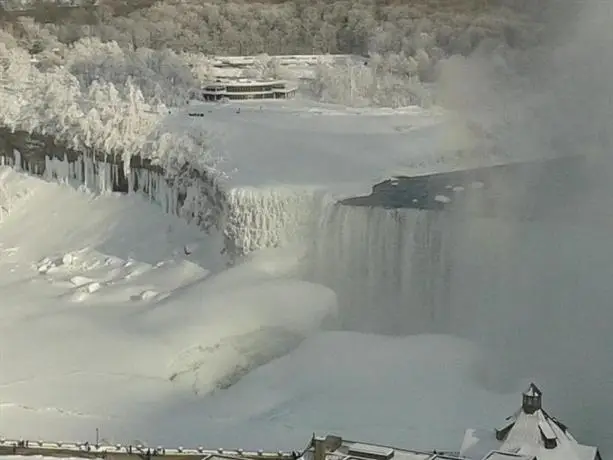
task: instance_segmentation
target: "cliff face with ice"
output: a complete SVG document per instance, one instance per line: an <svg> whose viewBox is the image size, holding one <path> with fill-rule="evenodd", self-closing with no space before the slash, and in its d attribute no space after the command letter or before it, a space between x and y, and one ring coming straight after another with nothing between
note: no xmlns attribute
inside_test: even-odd
<svg viewBox="0 0 613 460"><path fill-rule="evenodd" d="M324 192L306 189L296 190L285 188L256 189L250 188L229 190L226 196L226 215L224 221L225 246L230 254L246 254L258 249L269 247L278 247L307 240L317 232L319 220L328 200Z"/></svg>
<svg viewBox="0 0 613 460"><path fill-rule="evenodd" d="M311 234L324 202L324 196L318 191L275 189L225 189L218 176L192 167L187 162L182 168L167 172L159 165L137 155L130 156L130 165L123 164L125 156L114 156L92 150L80 152L56 142L52 136L0 129L0 162L50 180L66 182L76 187L84 186L94 192L140 193L159 205L164 212L181 217L209 233L217 232L223 235L224 245L218 249L227 256L228 263L232 264L241 256L261 248L282 246Z"/></svg>
<svg viewBox="0 0 613 460"><path fill-rule="evenodd" d="M94 150L79 152L55 142L53 137L17 131L13 132L6 129L0 129L0 160L3 164L10 165L49 180L60 180L76 186L83 186L94 192L102 192L141 193L161 206L165 212L182 217L208 232L221 230L225 206L225 200L217 181L206 173L186 166L170 175L161 167L148 160L135 155L130 157L130 165L125 165L122 157L109 155Z"/></svg>

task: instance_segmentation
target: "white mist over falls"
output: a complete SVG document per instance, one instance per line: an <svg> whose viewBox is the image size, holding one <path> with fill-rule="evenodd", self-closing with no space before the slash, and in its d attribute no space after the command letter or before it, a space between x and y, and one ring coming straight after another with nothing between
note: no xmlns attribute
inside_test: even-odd
<svg viewBox="0 0 613 460"><path fill-rule="evenodd" d="M409 208L414 202L398 208L338 204L347 194L329 193L322 187L302 190L298 187L236 188L223 192L200 185L196 193L189 179L172 187L160 176L136 170L126 179L129 189L146 193L167 212L207 223L207 230L220 233L219 250L228 261L239 263L243 254L270 247L284 248L290 256L279 272L330 287L337 296L340 312L326 323L328 328L392 335L435 333L458 335L483 345L489 354L475 372L479 385L500 394L515 390L519 382L533 377L547 387L547 397L562 420L572 421L572 430L583 442L602 445L610 451L613 440L609 427L613 424L613 336L610 331L613 320L613 150L613 1L583 2L566 35L558 35L538 49L516 52L504 61L486 54L465 60L450 60L442 70L446 102L462 116L487 125L497 152L510 161L572 155L585 155L585 167L556 173L557 188L539 187L550 174L547 167L529 168L507 180L495 175L483 189L478 181L448 184L443 190L453 203L442 210ZM96 190L112 189L119 168L84 158L75 168L64 161L46 161L46 178L68 178ZM563 17L552 8L552 24ZM528 69L524 64L529 59L539 60Z"/></svg>
<svg viewBox="0 0 613 460"><path fill-rule="evenodd" d="M455 101L466 116L493 115L494 120L505 120L495 129L497 148L506 152L509 158L570 155L585 155L586 168L569 169L561 181L565 189L572 190L568 198L531 194L522 181L504 186L514 200L523 204L538 204L544 214L531 219L466 219L455 240L449 309L452 316L452 329L484 343L491 351L491 367L483 372L483 383L501 389L520 376L538 376L545 382L562 418L573 419L577 425L577 435L602 443L611 439L610 424L613 419L613 367L611 363L613 341L610 331L613 320L613 243L611 239L613 195L611 183L613 144L613 81L609 77L613 71L613 2L609 1L572 2L577 15L568 21L564 9L570 7L567 2L552 2L552 24L564 17L566 34L561 34L538 50L530 51L534 65L521 67L519 76L500 75L499 79L491 78L497 72L486 66L470 68L471 84L461 78L462 71L451 75L458 80L447 79L452 95L456 81L463 93ZM531 181L547 176L547 170L539 170L526 178Z"/></svg>
<svg viewBox="0 0 613 460"><path fill-rule="evenodd" d="M483 58L448 64L444 80L451 105L467 118L490 122L496 150L512 161L571 155L585 155L586 167L567 170L556 179L566 193L556 195L541 189L537 195L526 185L547 180L548 168L535 168L514 178L515 183L501 182L490 188L505 195L504 209L467 215L466 208L489 192L475 190L465 205L443 211L337 206L326 206L307 254L313 279L334 289L339 298L341 327L379 333L447 332L462 335L483 344L490 352L489 363L477 372L482 385L501 392L513 389L518 379L535 377L542 381L562 420L572 419L577 435L590 442L611 445L613 416L613 336L610 331L613 324L613 180L613 1L595 1L569 5L554 2L550 12L553 31L563 19L567 34L558 34L538 49L507 57L510 64L501 68L498 60ZM564 9L572 7L578 14L569 18ZM519 212L526 207L534 210L528 218Z"/></svg>

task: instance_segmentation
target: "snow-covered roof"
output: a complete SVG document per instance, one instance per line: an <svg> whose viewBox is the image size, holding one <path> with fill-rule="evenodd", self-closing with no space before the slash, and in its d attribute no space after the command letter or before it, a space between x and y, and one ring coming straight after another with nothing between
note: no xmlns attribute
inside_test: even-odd
<svg viewBox="0 0 613 460"><path fill-rule="evenodd" d="M538 397L542 396L542 391L533 383L531 383L528 388L523 394L527 396Z"/></svg>
<svg viewBox="0 0 613 460"><path fill-rule="evenodd" d="M302 64L314 64L320 62L328 63L341 62L348 60L364 60L364 57L356 55L331 55L287 55L265 56L214 56L210 57L212 65L253 65L260 61L275 60L279 65Z"/></svg>
<svg viewBox="0 0 613 460"><path fill-rule="evenodd" d="M263 79L259 80L247 79L240 78L238 79L220 79L217 81L205 82L205 87L214 86L216 87L221 86L261 86L280 85L284 85L288 83L284 80L272 79Z"/></svg>
<svg viewBox="0 0 613 460"><path fill-rule="evenodd" d="M507 420L498 430L467 430L460 452L461 456L473 459L482 459L489 458L487 452L500 452L543 460L554 460L558 459L571 460L593 460L599 457L597 447L583 445L577 442L564 425L541 408L529 412L523 407ZM542 392L532 383L523 396L541 398ZM501 456L495 456L490 460L503 460Z"/></svg>
<svg viewBox="0 0 613 460"><path fill-rule="evenodd" d="M532 414L528 414L522 411L509 431L501 447L505 451L513 451L529 446L545 447L546 443L549 442L555 446L550 449L554 449L570 441L575 441L565 433L553 420L546 416L544 410L538 410Z"/></svg>
<svg viewBox="0 0 613 460"><path fill-rule="evenodd" d="M332 436L331 438L337 438L339 444L331 448L330 446L326 449L325 460L375 460L379 459L408 460L463 460L455 454L435 451L423 451L385 446L376 444L346 440ZM317 460L312 446L303 457L304 460ZM324 443L328 443L328 437ZM514 460L512 459L503 459L506 460Z"/></svg>
<svg viewBox="0 0 613 460"><path fill-rule="evenodd" d="M510 452L496 451L492 451L486 455L482 460L534 460L535 457L533 456L522 455Z"/></svg>

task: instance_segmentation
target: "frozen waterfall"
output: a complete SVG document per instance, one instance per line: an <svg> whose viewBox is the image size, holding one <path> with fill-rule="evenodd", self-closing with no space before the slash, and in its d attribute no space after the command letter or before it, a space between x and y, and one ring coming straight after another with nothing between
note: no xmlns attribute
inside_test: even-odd
<svg viewBox="0 0 613 460"><path fill-rule="evenodd" d="M309 279L331 287L338 294L341 310L339 326L345 329L397 334L424 332L441 332L447 329L448 315L449 276L451 269L451 233L448 224L448 215L442 212L413 209L388 209L372 207L355 207L336 204L326 208L307 254L305 273Z"/></svg>

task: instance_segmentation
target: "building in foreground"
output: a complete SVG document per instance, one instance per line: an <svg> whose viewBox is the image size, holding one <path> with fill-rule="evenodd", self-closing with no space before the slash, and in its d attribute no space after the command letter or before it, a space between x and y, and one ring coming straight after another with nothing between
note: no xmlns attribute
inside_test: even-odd
<svg viewBox="0 0 613 460"><path fill-rule="evenodd" d="M255 80L237 79L235 80L218 80L204 85L200 92L201 99L208 101L219 101L224 99L233 100L262 99L287 99L295 96L297 88L284 80Z"/></svg>
<svg viewBox="0 0 613 460"><path fill-rule="evenodd" d="M304 455L305 460L487 460L602 460L597 447L584 445L577 442L563 423L548 414L542 407L542 392L532 383L522 396L522 407L506 420L500 429L486 430L467 429L460 452L422 452L349 441L333 436L322 438L314 438L310 448Z"/></svg>
<svg viewBox="0 0 613 460"><path fill-rule="evenodd" d="M597 447L580 444L571 434L565 424L548 414L542 407L542 392L534 383L522 394L522 407L511 416L507 418L500 428L492 430L467 430L460 452L460 456L471 459L510 460L514 458L545 460L602 460ZM494 451L497 456L491 457Z"/></svg>

